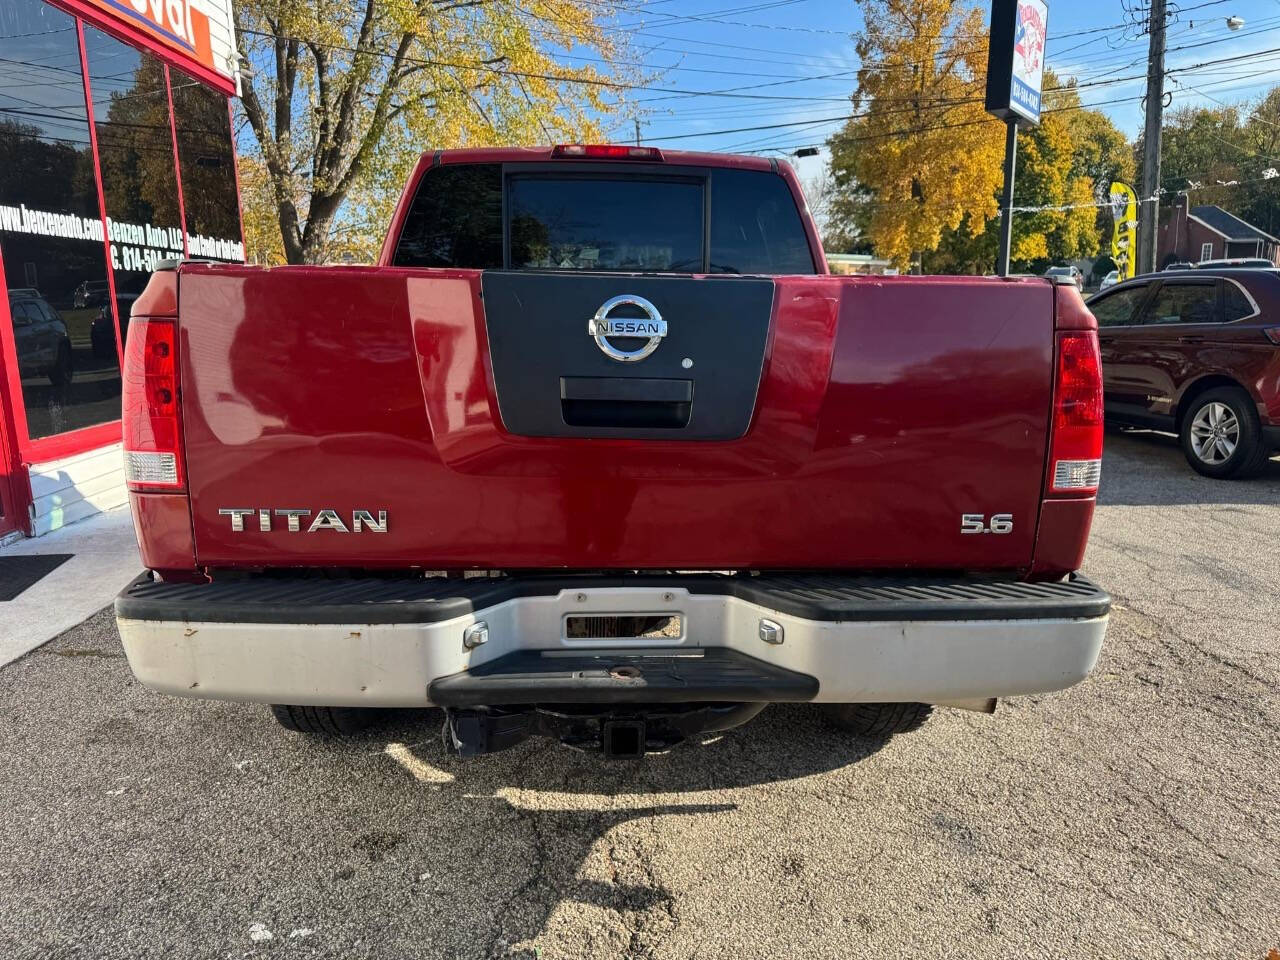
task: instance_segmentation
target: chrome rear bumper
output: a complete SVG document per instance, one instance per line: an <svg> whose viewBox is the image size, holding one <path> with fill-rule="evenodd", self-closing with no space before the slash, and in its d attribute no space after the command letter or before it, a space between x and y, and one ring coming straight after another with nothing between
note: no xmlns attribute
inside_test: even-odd
<svg viewBox="0 0 1280 960"><path fill-rule="evenodd" d="M532 578L528 581L399 581L245 580L204 585L162 584L140 578L116 601L120 633L133 672L148 687L180 696L332 706L460 706L552 702L580 703L774 700L951 702L1050 691L1076 684L1092 670L1102 644L1110 602L1105 592L1081 578L1056 584L795 575L790 577ZM581 640L567 635L566 619L572 615L681 616L679 636ZM463 634L483 622L487 641L469 649Z"/></svg>

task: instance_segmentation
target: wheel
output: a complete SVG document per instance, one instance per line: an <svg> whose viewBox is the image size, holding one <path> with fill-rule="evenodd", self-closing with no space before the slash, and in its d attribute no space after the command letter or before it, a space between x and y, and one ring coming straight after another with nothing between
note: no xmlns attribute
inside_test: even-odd
<svg viewBox="0 0 1280 960"><path fill-rule="evenodd" d="M898 733L906 733L919 728L932 713L933 707L928 704L912 702L893 703L870 703L826 704L822 705L829 721L838 728L847 732L870 737L888 737Z"/></svg>
<svg viewBox="0 0 1280 960"><path fill-rule="evenodd" d="M278 723L286 729L301 733L340 736L359 732L378 722L385 712L371 708L332 707L318 706L280 705L272 704L270 709Z"/></svg>
<svg viewBox="0 0 1280 960"><path fill-rule="evenodd" d="M1261 430L1256 408L1247 393L1238 387L1219 387L1207 391L1196 398L1183 419L1180 429L1180 438L1184 454L1192 468L1203 475L1220 479L1243 478L1259 472L1267 458L1267 451L1261 440Z"/></svg>
<svg viewBox="0 0 1280 960"><path fill-rule="evenodd" d="M48 376L54 387L65 388L70 385L73 377L73 359L70 347L64 343L59 349L57 359L54 365L50 370Z"/></svg>

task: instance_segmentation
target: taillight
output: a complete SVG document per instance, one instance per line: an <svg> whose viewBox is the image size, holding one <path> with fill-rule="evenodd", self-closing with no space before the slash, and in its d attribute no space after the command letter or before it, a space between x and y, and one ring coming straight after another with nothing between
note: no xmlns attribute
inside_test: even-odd
<svg viewBox="0 0 1280 960"><path fill-rule="evenodd" d="M135 317L130 322L124 353L122 409L122 427L126 480L132 489L183 489L185 479L181 454L175 321Z"/></svg>
<svg viewBox="0 0 1280 960"><path fill-rule="evenodd" d="M1264 335L1274 344L1280 345L1280 327L1263 328Z"/></svg>
<svg viewBox="0 0 1280 960"><path fill-rule="evenodd" d="M553 148L553 158L585 158L662 161L663 157L659 148L619 145L598 145L562 144Z"/></svg>
<svg viewBox="0 0 1280 960"><path fill-rule="evenodd" d="M1049 493L1095 494L1099 485L1103 444L1103 389L1098 337L1094 330L1065 332L1058 335L1058 355L1054 396L1054 411L1051 438Z"/></svg>

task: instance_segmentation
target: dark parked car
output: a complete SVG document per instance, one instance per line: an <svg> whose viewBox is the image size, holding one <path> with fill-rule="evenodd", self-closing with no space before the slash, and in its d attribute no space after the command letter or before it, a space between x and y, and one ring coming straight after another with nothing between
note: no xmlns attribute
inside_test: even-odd
<svg viewBox="0 0 1280 960"><path fill-rule="evenodd" d="M108 305L104 302L98 313L91 322L90 331L93 356L98 359L108 359L116 357L115 322ZM119 292L116 296L116 315L120 317L121 342L127 334L130 313L133 303L138 297L137 293Z"/></svg>
<svg viewBox="0 0 1280 960"><path fill-rule="evenodd" d="M66 326L59 314L35 288L13 288L8 291L9 308L13 327L20 376L24 378L44 375L57 387L65 387L71 382L73 371L72 347Z"/></svg>
<svg viewBox="0 0 1280 960"><path fill-rule="evenodd" d="M1253 269L1206 270L1141 276L1094 296L1087 303L1098 320L1104 379L1106 417L1109 422L1177 432L1189 464L1201 474L1218 478L1241 477L1257 472L1272 452L1280 448L1280 271Z"/></svg>

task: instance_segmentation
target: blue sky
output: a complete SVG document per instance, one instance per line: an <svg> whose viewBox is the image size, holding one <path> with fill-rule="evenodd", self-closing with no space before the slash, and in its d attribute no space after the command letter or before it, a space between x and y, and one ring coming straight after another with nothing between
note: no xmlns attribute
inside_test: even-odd
<svg viewBox="0 0 1280 960"><path fill-rule="evenodd" d="M837 118L849 112L847 97L856 83L857 59L849 35L861 26L860 11L851 0L647 0L636 13L620 15L616 26L631 42L636 59L659 73L651 90L631 94L647 113L642 122L643 141L673 148L769 152L785 157L800 146L818 145L841 125ZM1230 102L1255 97L1280 81L1280 0L1170 0L1166 89L1171 92L1173 106ZM1062 76L1074 76L1089 86L1081 91L1084 102L1102 108L1125 133L1134 137L1143 123L1139 98L1144 91L1148 39L1127 21L1124 6L1139 7L1143 0L1050 0L1046 62ZM819 173L826 159L822 156L794 161L806 181ZM611 133L614 140L630 140L634 134L630 121ZM1238 31L1228 30L1225 20L1234 14L1246 22ZM686 91L720 91L737 96L692 95ZM773 124L792 124L772 130L742 130ZM989 2L979 4L989 20Z"/></svg>

